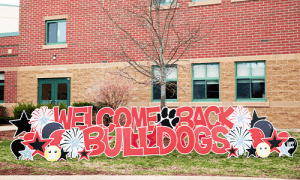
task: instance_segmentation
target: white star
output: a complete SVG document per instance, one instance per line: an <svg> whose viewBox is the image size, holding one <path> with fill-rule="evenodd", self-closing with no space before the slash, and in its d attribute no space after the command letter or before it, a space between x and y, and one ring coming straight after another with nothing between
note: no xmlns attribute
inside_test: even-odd
<svg viewBox="0 0 300 180"><path fill-rule="evenodd" d="M286 147L284 142L281 147L277 147L277 148L280 152L279 157L283 156L284 154L290 157L291 157L289 153L288 154L288 150L292 147Z"/></svg>
<svg viewBox="0 0 300 180"><path fill-rule="evenodd" d="M36 150L31 150L26 146L25 150L21 151L18 152L21 154L22 154L22 160L24 160L28 159L33 160L33 156L32 155L35 151Z"/></svg>

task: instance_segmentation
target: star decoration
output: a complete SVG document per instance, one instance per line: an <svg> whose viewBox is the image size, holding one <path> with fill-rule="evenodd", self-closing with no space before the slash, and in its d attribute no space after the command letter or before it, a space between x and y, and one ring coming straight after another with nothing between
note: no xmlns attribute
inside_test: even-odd
<svg viewBox="0 0 300 180"><path fill-rule="evenodd" d="M80 151L78 152L80 156L79 159L79 161L83 159L84 158L87 160L89 160L89 154L93 151L87 150L86 150L85 146L83 150L84 151Z"/></svg>
<svg viewBox="0 0 300 180"><path fill-rule="evenodd" d="M25 131L26 132L30 132L31 130L31 124L29 124L29 121L25 111L23 110L22 114L20 118L21 119L15 120L11 120L9 121L10 123L18 128L16 132L15 133L14 137L18 136L20 134Z"/></svg>
<svg viewBox="0 0 300 180"><path fill-rule="evenodd" d="M252 120L250 126L252 129L254 125L257 121L261 120L264 120L268 117L258 117L255 109L254 108L253 113Z"/></svg>
<svg viewBox="0 0 300 180"><path fill-rule="evenodd" d="M234 148L232 144L231 143L231 148L227 148L226 151L229 153L228 158L230 158L233 154L233 156L238 157L237 154L238 148Z"/></svg>
<svg viewBox="0 0 300 180"><path fill-rule="evenodd" d="M133 130L131 134L132 137L130 138L132 138L131 145L135 147L135 148L139 148L139 146L137 142L138 138L138 134L137 133L133 133Z"/></svg>
<svg viewBox="0 0 300 180"><path fill-rule="evenodd" d="M278 152L279 154L280 152L277 147L279 147L289 138L285 137L278 137L276 130L274 130L272 136L269 138L262 138L262 140L270 146L270 152L273 152L274 150Z"/></svg>
<svg viewBox="0 0 300 180"><path fill-rule="evenodd" d="M147 140L148 138L150 142L149 143L148 147L151 147L156 144L156 127L155 125L153 132L152 133L147 135Z"/></svg>
<svg viewBox="0 0 300 180"><path fill-rule="evenodd" d="M247 155L248 158L252 156L255 157L257 157L256 152L256 148L253 147L253 145L250 145L252 146L248 149L245 150L248 151L248 157Z"/></svg>
<svg viewBox="0 0 300 180"><path fill-rule="evenodd" d="M28 160L26 159L33 160L33 155L34 157L33 152L34 154L35 150L31 150L26 146L25 150L21 151L18 152L21 154L22 154L22 160Z"/></svg>
<svg viewBox="0 0 300 180"><path fill-rule="evenodd" d="M68 152L63 150L65 149L61 148L61 155L59 159L59 160L63 160L67 161L67 155L70 153Z"/></svg>
<svg viewBox="0 0 300 180"><path fill-rule="evenodd" d="M50 142L54 139L42 139L38 133L36 132L34 135L33 139L32 140L21 142L26 146L27 146L31 149L36 150L33 154L33 156L37 154L38 153L42 155L43 156L44 156L44 152L46 148L47 145L51 143Z"/></svg>
<svg viewBox="0 0 300 180"><path fill-rule="evenodd" d="M279 156L280 157L284 155L286 155L290 157L291 157L289 152L287 151L292 147L288 147L284 144L286 143L282 143L281 147L276 148L280 151Z"/></svg>

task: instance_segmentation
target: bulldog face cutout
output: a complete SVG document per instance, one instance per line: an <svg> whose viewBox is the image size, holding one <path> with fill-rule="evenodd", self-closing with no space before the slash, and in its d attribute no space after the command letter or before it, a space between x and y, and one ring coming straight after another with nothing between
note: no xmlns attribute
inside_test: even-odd
<svg viewBox="0 0 300 180"><path fill-rule="evenodd" d="M56 146L51 146L47 148L46 149L45 154L45 158L49 161L56 161L60 158L61 154L61 150Z"/></svg>
<svg viewBox="0 0 300 180"><path fill-rule="evenodd" d="M256 149L258 156L264 158L268 157L270 153L270 148L268 144L264 143L259 143Z"/></svg>

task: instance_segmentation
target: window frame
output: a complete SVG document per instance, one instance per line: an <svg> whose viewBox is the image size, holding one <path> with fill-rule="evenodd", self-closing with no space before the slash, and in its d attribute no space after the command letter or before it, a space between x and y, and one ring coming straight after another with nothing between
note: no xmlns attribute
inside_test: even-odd
<svg viewBox="0 0 300 180"><path fill-rule="evenodd" d="M0 83L0 86L4 88L5 80L5 73L4 72L0 72L0 74L3 74L4 76L4 82L2 83ZM0 100L0 103L4 103L4 99L2 100ZM3 98L5 98L4 95L3 93Z"/></svg>
<svg viewBox="0 0 300 180"><path fill-rule="evenodd" d="M197 64L192 64L192 74L191 73L192 80L191 78L192 82L191 82L192 84L191 92L192 94L192 102L220 102L220 63L195 63ZM207 98L207 81L210 80L218 80L219 84L219 97L217 100L216 98L210 99ZM205 89L206 93L205 95L205 99L194 99L194 80L201 80L205 81ZM194 69L193 67L196 65L205 65L205 78L194 78ZM218 77L211 77L213 78L207 77L207 65L214 65L216 64L218 65L219 75Z"/></svg>
<svg viewBox="0 0 300 180"><path fill-rule="evenodd" d="M160 6L169 5L172 3L170 2L166 3L160 3ZM178 3L177 2L177 0L174 4L173 2L173 5ZM152 5L155 5L153 3L152 1ZM173 0L171 0L171 1L172 1Z"/></svg>
<svg viewBox="0 0 300 180"><path fill-rule="evenodd" d="M178 102L178 68L177 65L172 65L167 67L166 66L165 71L166 71L168 67L176 67L177 73L177 77L176 79L172 78L167 79L169 78L166 78L167 83L168 82L175 81L177 82L176 84L177 98L175 99L166 99L166 102ZM152 102L161 102L161 99L153 99L153 81L151 84L151 96ZM152 66L152 75L154 72L154 68L159 66ZM167 94L167 91L166 92Z"/></svg>
<svg viewBox="0 0 300 180"><path fill-rule="evenodd" d="M266 77L266 61L260 60L262 61L247 61L235 62L235 101L238 102L267 102L267 91L266 86L267 88ZM252 91L251 86L252 80L260 80L258 79L263 79L265 84L264 89L265 87L265 98L252 98ZM250 98L237 98L237 81L240 80L250 80ZM246 76L240 77L237 76L237 65L240 63L250 63L250 76ZM264 69L265 73L264 76L252 76L252 71L251 64L253 63L264 63Z"/></svg>
<svg viewBox="0 0 300 180"><path fill-rule="evenodd" d="M53 23L54 22L58 24L59 21L60 22L65 22L66 24L66 32L67 30L67 20L65 19L58 19L56 20L46 20L45 23L46 28L44 29L46 30L45 33L45 45L55 45L62 44L66 44L66 42L62 42L50 43L47 42L48 36L48 25L49 23ZM57 28L56 31L58 30L58 26L57 24ZM67 36L67 31L66 33L66 38ZM56 40L57 42L57 39Z"/></svg>

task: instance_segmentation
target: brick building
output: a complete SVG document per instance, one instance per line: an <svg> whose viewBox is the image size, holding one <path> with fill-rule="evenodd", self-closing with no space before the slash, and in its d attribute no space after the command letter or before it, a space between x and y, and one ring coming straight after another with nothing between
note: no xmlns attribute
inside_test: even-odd
<svg viewBox="0 0 300 180"><path fill-rule="evenodd" d="M183 59L188 59L189 63L185 62L174 68L176 73L168 80L173 81L185 91L177 91L176 96L167 97L167 106L173 107L186 106L201 106L206 107L210 105L225 106L224 107L242 105L249 108L250 112L255 108L259 116L267 116L276 128L300 128L300 123L298 119L300 115L300 70L300 0L210 0L202 1L178 0L178 7L191 12L196 16L202 16L215 19L216 23L211 34L215 42L202 49L195 48L186 53ZM0 35L0 79L0 87L4 88L4 92L0 91L0 104L5 106L9 109L18 102L29 102L64 101L69 104L80 101L85 101L82 93L90 82L91 76L102 76L105 71L121 67L124 63L116 61L101 54L101 48L110 45L100 39L98 35L109 31L108 26L101 21L104 17L103 13L96 0L67 0L47 1L21 0L19 8L20 12L19 23L19 34ZM155 106L159 104L159 100L155 86L148 86L135 92L136 98L130 105L139 106Z"/></svg>

